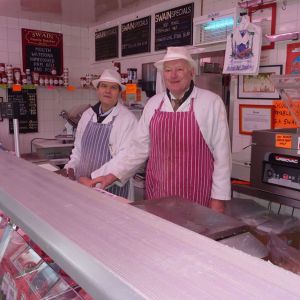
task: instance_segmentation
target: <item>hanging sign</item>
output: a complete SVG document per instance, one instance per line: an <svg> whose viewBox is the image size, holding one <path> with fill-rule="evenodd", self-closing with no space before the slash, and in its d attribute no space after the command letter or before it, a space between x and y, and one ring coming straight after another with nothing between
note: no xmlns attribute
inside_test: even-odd
<svg viewBox="0 0 300 300"><path fill-rule="evenodd" d="M37 72L40 74L51 74L51 71L55 68L57 75L61 75L63 72L63 35L59 33L36 30L26 29L22 29L22 42L23 64L23 71L25 72L26 69L30 69L31 72Z"/></svg>
<svg viewBox="0 0 300 300"><path fill-rule="evenodd" d="M161 50L165 49L170 46L177 46L192 45L193 28L194 2L189 4L185 5L155 14L155 51Z"/></svg>
<svg viewBox="0 0 300 300"><path fill-rule="evenodd" d="M141 53L150 52L151 36L151 16L146 17L126 23L121 25L121 29L122 35L121 40L122 56L124 56Z"/></svg>
<svg viewBox="0 0 300 300"><path fill-rule="evenodd" d="M104 30L98 31L95 32L95 60L97 61L114 58L118 57L118 26L116 26Z"/></svg>

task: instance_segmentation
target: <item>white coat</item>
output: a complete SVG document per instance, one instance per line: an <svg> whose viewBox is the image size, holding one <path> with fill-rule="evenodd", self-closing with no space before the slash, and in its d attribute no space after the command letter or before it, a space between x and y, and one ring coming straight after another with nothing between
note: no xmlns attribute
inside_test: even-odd
<svg viewBox="0 0 300 300"><path fill-rule="evenodd" d="M214 168L212 182L211 198L222 200L231 200L231 187L230 183L231 173L231 150L226 111L222 99L217 95L209 91L195 87L187 100L178 108L177 112L184 111L188 111L190 107L191 99L194 98L194 111L197 122L204 138L208 146L212 153L214 160ZM145 107L141 118L135 131L130 146L127 151L122 153L119 157L119 163L114 165L109 171L122 181L133 175L137 168L148 158L151 144L149 132L150 122L155 111L159 106L162 99L165 99L160 111L174 112L170 101L165 93L161 93L151 98Z"/></svg>
<svg viewBox="0 0 300 300"><path fill-rule="evenodd" d="M98 169L92 172L91 177L93 179L99 176L106 175L110 172L111 169L114 169L116 161L117 156L120 155L125 148L127 143L128 143L137 124L137 120L134 114L127 108L119 102L113 109L111 113L103 120L102 124L106 124L111 122L114 117L116 117L114 121L109 139L109 148L112 159L103 165ZM76 132L74 147L72 153L70 157L70 161L65 165L65 168L74 168L74 170L78 166L81 154L81 144L82 136L84 132L89 121L97 122L97 116L93 109L89 107L83 114L78 124Z"/></svg>

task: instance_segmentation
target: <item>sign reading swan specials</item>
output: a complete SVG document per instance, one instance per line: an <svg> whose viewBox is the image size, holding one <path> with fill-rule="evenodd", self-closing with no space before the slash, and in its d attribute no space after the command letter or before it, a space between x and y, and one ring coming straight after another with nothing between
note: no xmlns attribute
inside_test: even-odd
<svg viewBox="0 0 300 300"><path fill-rule="evenodd" d="M155 51L161 50L165 49L170 46L177 46L192 45L193 26L194 2L186 5L178 7L162 12L155 14Z"/></svg>
<svg viewBox="0 0 300 300"><path fill-rule="evenodd" d="M122 37L122 43L121 41L122 49L122 56L124 56L146 52L150 52L151 28L151 16L146 17L126 23L121 25Z"/></svg>
<svg viewBox="0 0 300 300"><path fill-rule="evenodd" d="M38 128L37 97L35 88L26 89L24 88L20 91L16 92L9 88L8 91L8 102L19 102L19 133L29 133L38 132ZM10 118L9 123L9 133L13 134L13 122Z"/></svg>
<svg viewBox="0 0 300 300"><path fill-rule="evenodd" d="M22 29L22 41L23 63L23 70L29 69L32 71L37 72L41 74L51 74L51 70L55 69L58 75L61 75L63 71L63 35L59 33L36 30L26 29Z"/></svg>
<svg viewBox="0 0 300 300"><path fill-rule="evenodd" d="M96 61L114 58L118 57L118 26L117 26L103 30L95 32L95 59Z"/></svg>

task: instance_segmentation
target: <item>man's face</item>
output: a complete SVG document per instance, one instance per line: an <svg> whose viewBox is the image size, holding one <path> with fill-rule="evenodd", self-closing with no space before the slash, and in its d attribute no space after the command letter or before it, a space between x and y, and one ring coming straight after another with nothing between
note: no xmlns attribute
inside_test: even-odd
<svg viewBox="0 0 300 300"><path fill-rule="evenodd" d="M102 106L108 109L114 106L115 106L118 101L118 98L120 91L119 85L117 83L113 83L104 81L101 81L99 84L97 91L98 96Z"/></svg>
<svg viewBox="0 0 300 300"><path fill-rule="evenodd" d="M163 73L164 81L166 86L175 97L182 97L185 91L189 88L191 80L193 79L194 71L194 70L186 60L182 59L177 59L179 60L168 61L164 63Z"/></svg>

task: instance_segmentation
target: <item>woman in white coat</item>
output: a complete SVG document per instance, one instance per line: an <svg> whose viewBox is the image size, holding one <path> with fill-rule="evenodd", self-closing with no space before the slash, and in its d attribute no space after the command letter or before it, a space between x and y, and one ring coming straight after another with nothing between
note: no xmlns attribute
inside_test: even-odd
<svg viewBox="0 0 300 300"><path fill-rule="evenodd" d="M117 163L118 157L122 152L129 141L133 130L137 123L136 116L118 101L121 92L124 87L121 83L121 78L118 72L114 70L106 69L98 79L92 82L97 91L99 102L85 111L80 120L77 128L74 148L71 155L70 160L65 166L67 176L78 181L84 185L91 186L92 179L105 174ZM129 182L120 184L120 182L107 189L111 193L124 197L128 197L129 187Z"/></svg>

